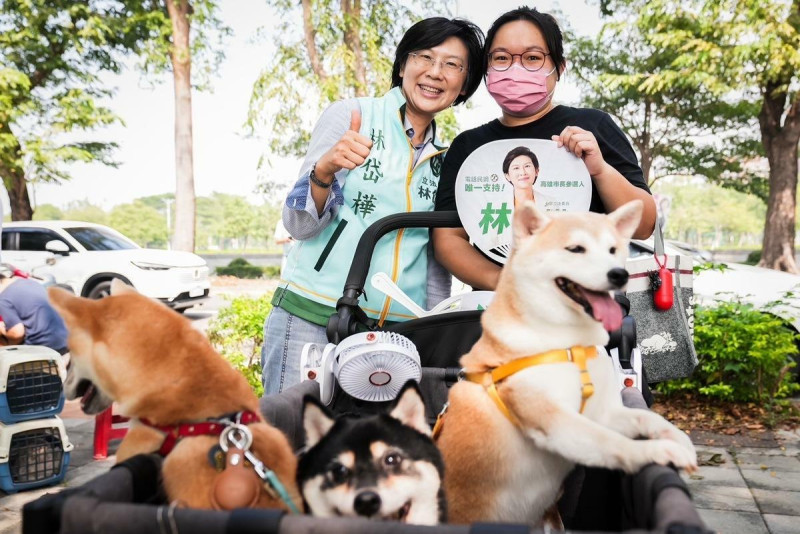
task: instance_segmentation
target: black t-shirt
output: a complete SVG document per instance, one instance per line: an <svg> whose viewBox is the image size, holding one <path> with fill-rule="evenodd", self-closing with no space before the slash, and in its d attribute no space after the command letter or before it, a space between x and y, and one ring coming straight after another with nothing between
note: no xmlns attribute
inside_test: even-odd
<svg viewBox="0 0 800 534"><path fill-rule="evenodd" d="M606 112L587 108L577 108L560 105L555 107L543 117L531 123L514 127L506 127L497 119L478 127L464 132L457 136L451 145L445 157L436 199L435 209L439 211L446 210L456 210L455 191L455 181L460 168L467 157L476 149L488 143L499 140L520 139L543 139L550 140L552 135L558 135L568 126L577 126L591 132L595 135L604 160L619 172L633 185L650 193L633 149L622 131ZM606 212L597 190L593 187L590 207L590 211L600 213Z"/></svg>

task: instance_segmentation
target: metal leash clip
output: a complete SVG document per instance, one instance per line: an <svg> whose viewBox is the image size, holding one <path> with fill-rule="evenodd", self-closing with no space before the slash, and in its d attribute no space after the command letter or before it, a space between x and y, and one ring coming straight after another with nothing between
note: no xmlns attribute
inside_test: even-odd
<svg viewBox="0 0 800 534"><path fill-rule="evenodd" d="M253 440L252 432L247 426L239 424L231 424L223 430L220 436L220 446L226 453L230 446L241 451L245 459L252 465L254 470L261 480L265 482L264 487L265 491L274 499L283 501L293 514L300 514L299 510L292 500L287 491L274 472L270 469L250 451Z"/></svg>
<svg viewBox="0 0 800 534"><path fill-rule="evenodd" d="M219 442L223 451L227 453L230 447L243 451L246 455L253 443L253 434L247 426L239 424L230 424L221 432Z"/></svg>

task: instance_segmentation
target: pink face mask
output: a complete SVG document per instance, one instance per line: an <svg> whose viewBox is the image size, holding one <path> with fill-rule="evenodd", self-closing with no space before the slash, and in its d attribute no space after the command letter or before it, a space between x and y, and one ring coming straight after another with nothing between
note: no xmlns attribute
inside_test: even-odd
<svg viewBox="0 0 800 534"><path fill-rule="evenodd" d="M488 91L505 113L518 117L527 117L533 115L544 107L552 94L547 91L546 78L554 72L555 68L545 73L541 71L530 72L516 63L504 71L497 71L489 68L486 83Z"/></svg>

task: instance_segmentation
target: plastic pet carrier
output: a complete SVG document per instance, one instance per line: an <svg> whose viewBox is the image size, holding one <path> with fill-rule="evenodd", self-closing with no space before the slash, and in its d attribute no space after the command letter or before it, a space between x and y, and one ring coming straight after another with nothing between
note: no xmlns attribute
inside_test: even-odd
<svg viewBox="0 0 800 534"><path fill-rule="evenodd" d="M0 424L0 488L6 492L11 493L32 488L54 484L62 481L65 476L73 446L68 440L63 423L59 418L55 417L21 422L8 425Z"/></svg>
<svg viewBox="0 0 800 534"><path fill-rule="evenodd" d="M60 414L64 404L63 382L64 374L61 355L48 347L21 345L0 348L0 422L8 424Z"/></svg>
<svg viewBox="0 0 800 534"><path fill-rule="evenodd" d="M363 293L374 245L385 233L404 227L451 227L460 225L455 212L401 214L385 217L368 228L359 242L336 315L331 316L327 331L330 345L317 347L315 355L306 351L307 375L363 378L343 385L335 381L306 380L278 395L262 397L259 408L266 419L285 433L296 450L303 446L302 406L305 394L320 397L336 412L370 413L388 402L384 395L396 374L418 376L431 423L446 400L448 388L460 378L459 359L481 335L480 310L461 310L427 316L381 329L359 309L358 299ZM190 509L166 502L160 480L161 457L139 454L84 485L34 500L23 507L23 534L49 532L68 534L260 533L265 534L394 534L545 533L542 529L524 525L493 524L421 526L388 521L379 522L358 518L319 518L301 514L290 515L274 510L235 510L231 512ZM693 504L688 489L676 471L668 467L651 464L634 474L577 466L564 483L564 491L557 507L568 531L691 534L709 533ZM640 388L620 386L624 405L647 409ZM621 362L629 361L627 354L636 342L618 340L614 344ZM379 335L383 330L404 336ZM371 338L363 333L376 332Z"/></svg>

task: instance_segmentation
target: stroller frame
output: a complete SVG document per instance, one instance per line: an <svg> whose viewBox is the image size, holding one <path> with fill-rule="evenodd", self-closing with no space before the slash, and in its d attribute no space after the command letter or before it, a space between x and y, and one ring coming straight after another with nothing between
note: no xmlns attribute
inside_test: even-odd
<svg viewBox="0 0 800 534"><path fill-rule="evenodd" d="M343 518L318 518L302 515L288 515L278 510L235 510L230 512L177 508L166 504L160 481L161 457L151 454L134 457L80 487L44 496L23 507L23 533L58 532L63 534L118 533L154 534L185 532L204 534L241 533L282 534L340 533L389 534L543 533L543 530L524 525L485 524L424 526ZM559 507L568 529L599 533L604 532L702 534L709 533L692 503L688 488L674 469L651 464L632 475L607 470L577 467L568 477ZM384 329L404 334L417 344L423 366L422 390L431 423L445 401L449 385L458 380L458 360L480 336L480 310L442 314L392 325ZM373 249L379 238L391 231L402 228L460 227L456 212L412 213L387 216L369 227L360 240L340 299L327 327L328 340L335 344L357 332L377 328L376 322L368 317L358 305L358 299L363 293ZM267 420L285 432L296 448L302 445L302 399L307 394L320 395L316 382L304 382L278 395L263 397L260 408ZM619 349L622 366L635 344L635 328L629 320L621 334L612 335L612 343ZM333 401L334 411L372 410L341 392ZM630 407L647 408L641 392L634 388L625 388L621 393L624 404ZM442 328L452 328L459 334L447 354L441 355ZM439 343L434 347L428 346L431 339Z"/></svg>

